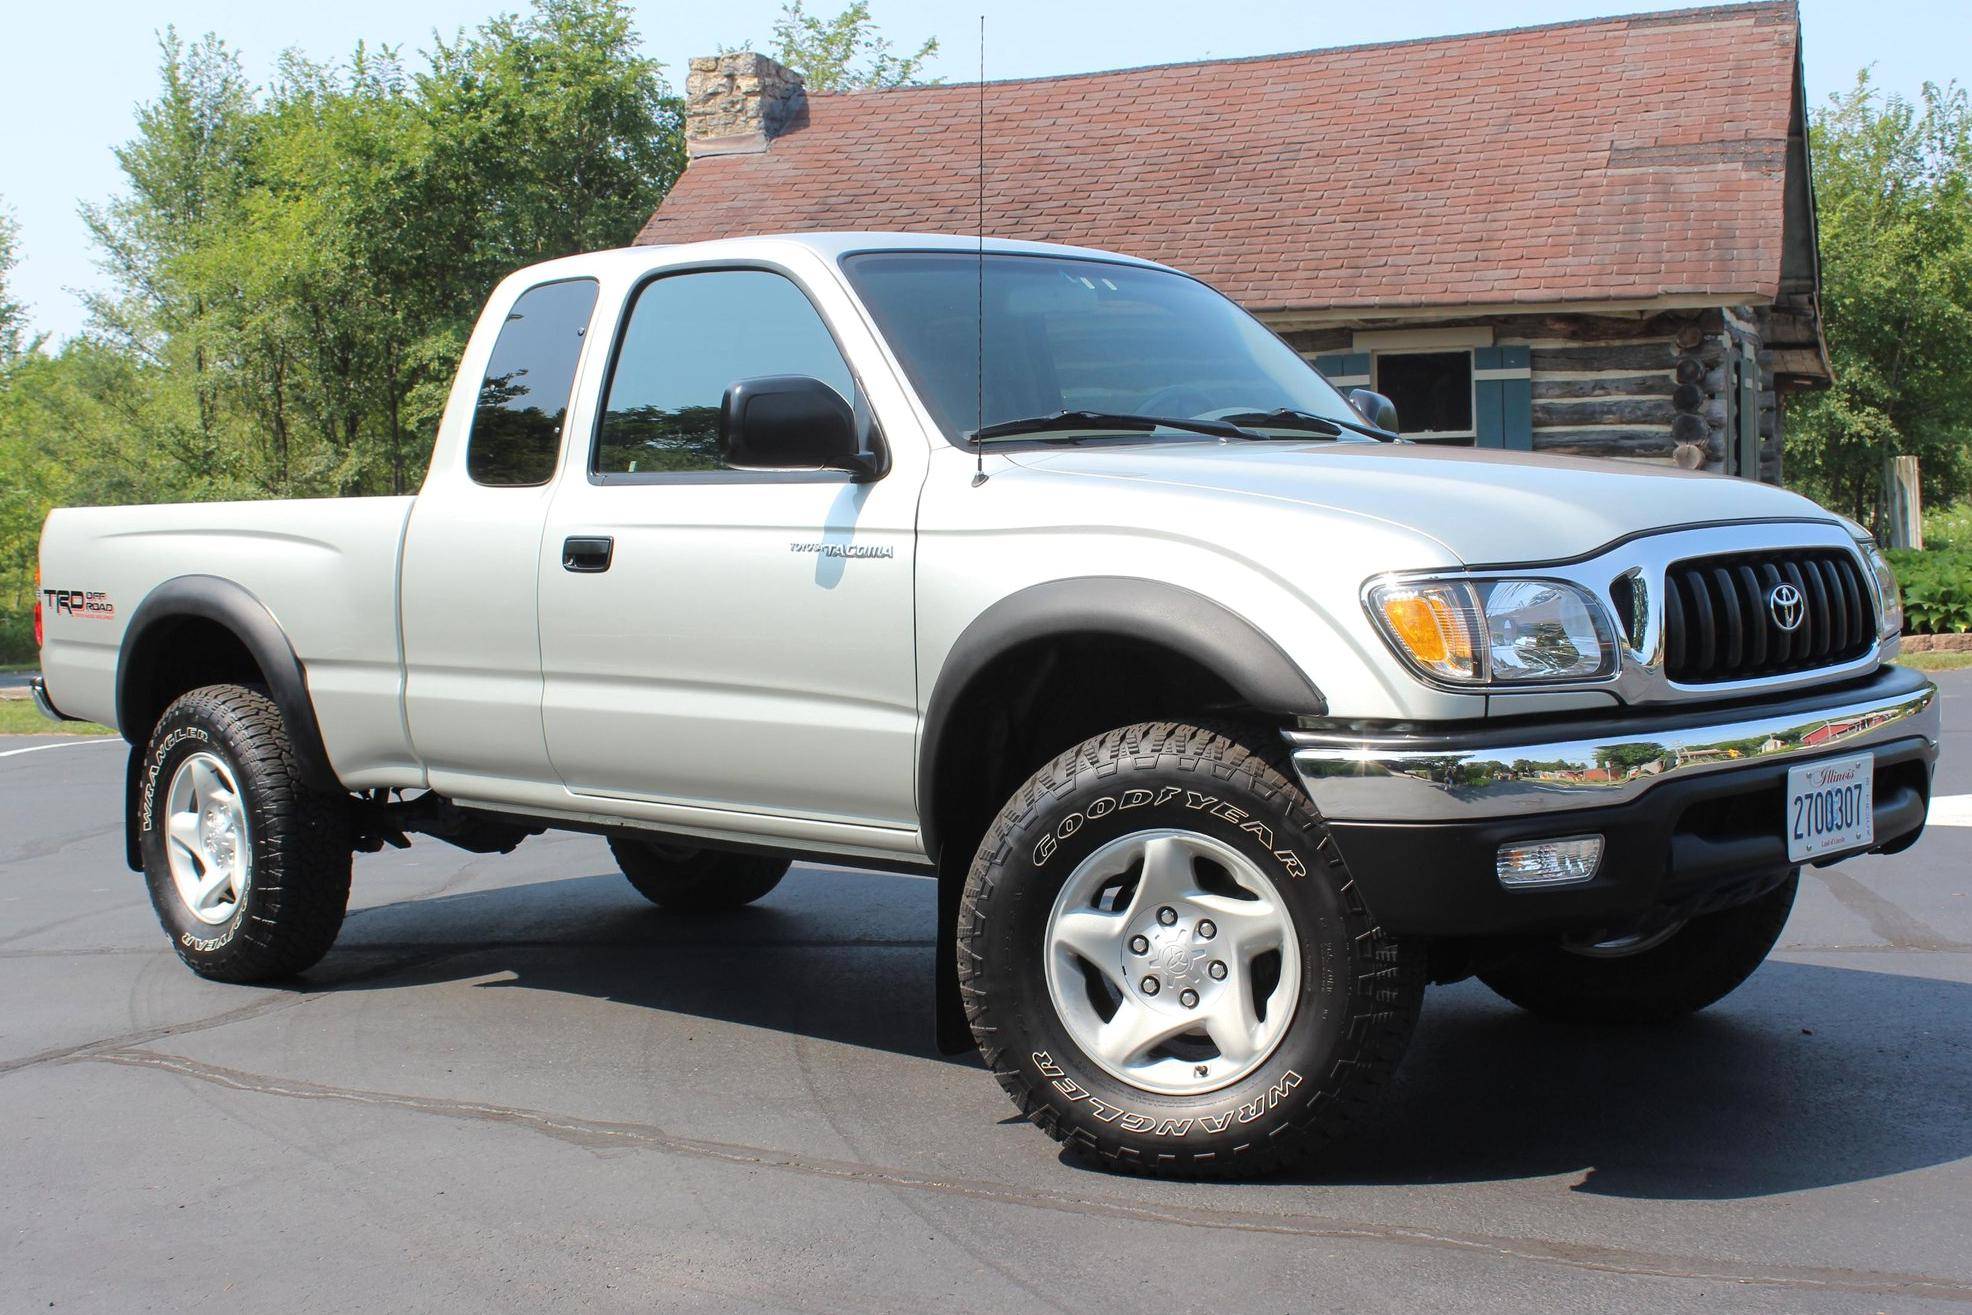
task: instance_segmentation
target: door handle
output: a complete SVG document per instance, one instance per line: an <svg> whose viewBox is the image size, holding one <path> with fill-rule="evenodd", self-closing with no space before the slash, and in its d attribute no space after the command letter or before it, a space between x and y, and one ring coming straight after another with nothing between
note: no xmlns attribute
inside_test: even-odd
<svg viewBox="0 0 1972 1315"><path fill-rule="evenodd" d="M599 573L609 570L613 555L613 538L609 536L578 536L565 539L561 563L566 571L578 573Z"/></svg>

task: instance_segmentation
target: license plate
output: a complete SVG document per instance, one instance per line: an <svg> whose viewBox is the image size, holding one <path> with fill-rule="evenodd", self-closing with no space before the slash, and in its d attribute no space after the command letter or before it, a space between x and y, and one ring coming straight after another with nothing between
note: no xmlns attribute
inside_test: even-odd
<svg viewBox="0 0 1972 1315"><path fill-rule="evenodd" d="M1785 822L1790 860L1799 861L1869 845L1873 842L1873 758L1867 754L1792 767L1788 772Z"/></svg>

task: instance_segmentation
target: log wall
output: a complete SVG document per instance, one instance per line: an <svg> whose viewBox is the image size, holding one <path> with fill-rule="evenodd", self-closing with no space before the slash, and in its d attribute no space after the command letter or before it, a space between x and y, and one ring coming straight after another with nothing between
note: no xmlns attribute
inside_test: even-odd
<svg viewBox="0 0 1972 1315"><path fill-rule="evenodd" d="M1683 464L1716 471L1727 470L1732 442L1729 357L1743 340L1753 346L1758 360L1762 479L1777 483L1780 475L1780 406L1773 387L1771 358L1761 342L1762 311L1723 308L1629 316L1553 313L1454 320L1381 320L1313 329L1283 327L1283 337L1306 357L1352 351L1357 330L1489 328L1495 345L1529 347L1532 449L1539 451Z"/></svg>

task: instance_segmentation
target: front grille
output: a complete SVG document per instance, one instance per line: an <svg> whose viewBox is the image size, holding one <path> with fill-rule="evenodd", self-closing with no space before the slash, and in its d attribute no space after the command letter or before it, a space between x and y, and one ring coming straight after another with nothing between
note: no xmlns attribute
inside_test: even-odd
<svg viewBox="0 0 1972 1315"><path fill-rule="evenodd" d="M1875 639L1873 599L1857 560L1840 549L1812 548L1715 556L1674 562L1665 575L1665 675L1672 681L1688 684L1715 683L1790 673L1846 663L1866 655ZM1784 630L1775 617L1774 592L1785 584L1797 592L1801 618L1795 630Z"/></svg>

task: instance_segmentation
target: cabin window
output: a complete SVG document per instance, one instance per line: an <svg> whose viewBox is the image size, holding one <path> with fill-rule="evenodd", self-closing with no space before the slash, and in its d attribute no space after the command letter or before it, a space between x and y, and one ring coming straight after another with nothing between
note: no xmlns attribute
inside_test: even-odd
<svg viewBox="0 0 1972 1315"><path fill-rule="evenodd" d="M1378 352L1373 355L1374 389L1390 398L1396 407L1400 433L1417 440L1471 445L1475 439L1473 351L1465 349L1408 352Z"/></svg>
<svg viewBox="0 0 1972 1315"><path fill-rule="evenodd" d="M528 289L514 302L497 337L478 395L467 451L467 470L474 482L490 486L538 486L550 481L559 457L561 438L586 332L599 290L595 279L574 279L547 283Z"/></svg>

